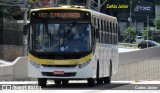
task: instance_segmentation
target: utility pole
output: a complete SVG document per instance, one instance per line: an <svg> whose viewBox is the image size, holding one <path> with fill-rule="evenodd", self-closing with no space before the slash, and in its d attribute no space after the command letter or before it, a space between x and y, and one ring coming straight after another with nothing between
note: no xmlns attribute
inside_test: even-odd
<svg viewBox="0 0 160 93"><path fill-rule="evenodd" d="M101 4L100 0L98 0L98 6L97 11L100 12L101 8Z"/></svg>
<svg viewBox="0 0 160 93"><path fill-rule="evenodd" d="M129 17L130 21L129 19L130 23L130 28L131 26L132 20L131 15L132 17L132 0L130 2L130 19Z"/></svg>
<svg viewBox="0 0 160 93"><path fill-rule="evenodd" d="M24 26L27 25L27 19L28 5L28 0L25 0L24 3L24 19L23 24ZM28 51L27 46L27 35L23 35L23 56L27 56Z"/></svg>
<svg viewBox="0 0 160 93"><path fill-rule="evenodd" d="M103 1L102 3L101 0L89 0L87 1L88 5L87 3L88 7L88 9L92 9L96 11L100 12L101 8L108 0ZM97 6L94 6L95 5Z"/></svg>
<svg viewBox="0 0 160 93"><path fill-rule="evenodd" d="M88 9L91 9L90 5L91 7L91 0L87 0L87 4L86 4Z"/></svg>
<svg viewBox="0 0 160 93"><path fill-rule="evenodd" d="M67 0L67 5L71 5L71 0Z"/></svg>
<svg viewBox="0 0 160 93"><path fill-rule="evenodd" d="M132 0L130 2L130 13L129 22L130 20L129 26L131 27L132 20L131 15L132 17ZM129 45L130 43L130 33L129 35Z"/></svg>

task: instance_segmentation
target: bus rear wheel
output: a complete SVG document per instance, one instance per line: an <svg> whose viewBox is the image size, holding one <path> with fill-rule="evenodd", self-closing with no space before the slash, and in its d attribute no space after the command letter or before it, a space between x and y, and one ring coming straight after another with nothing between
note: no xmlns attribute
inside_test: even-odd
<svg viewBox="0 0 160 93"><path fill-rule="evenodd" d="M47 82L47 78L38 78L38 85L42 87L46 87Z"/></svg>
<svg viewBox="0 0 160 93"><path fill-rule="evenodd" d="M109 76L108 77L104 77L104 83L106 84L110 84L111 83L112 71L112 64L110 62L109 72Z"/></svg>

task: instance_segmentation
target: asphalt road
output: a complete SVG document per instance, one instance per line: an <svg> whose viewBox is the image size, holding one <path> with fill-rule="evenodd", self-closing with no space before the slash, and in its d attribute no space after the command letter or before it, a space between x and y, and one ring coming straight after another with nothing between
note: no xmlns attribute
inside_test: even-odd
<svg viewBox="0 0 160 93"><path fill-rule="evenodd" d="M56 86L50 81L48 81L48 83L47 87L43 88L39 88L44 91L48 90L52 90L55 93L73 93L71 92L78 93L103 93L110 90L114 91L115 90L119 90L117 91L124 90L146 90L144 91L149 90L149 91L153 90L157 90L156 91L160 90L160 86L157 84L160 84L160 81L138 81L140 82L134 81L112 81L111 84L107 84L95 85L95 87L88 87L86 83L86 81L72 81L68 84L70 85L64 86L65 85ZM5 91L22 90L23 90L22 85L23 87L26 86L38 86L36 81L24 81L26 82L20 81L15 81L13 82L0 82L0 93L5 93ZM7 85L12 85L12 90L4 90L4 86ZM18 88L17 88L14 86L22 86ZM3 89L2 91L2 87L3 85ZM14 93L13 91L12 93Z"/></svg>

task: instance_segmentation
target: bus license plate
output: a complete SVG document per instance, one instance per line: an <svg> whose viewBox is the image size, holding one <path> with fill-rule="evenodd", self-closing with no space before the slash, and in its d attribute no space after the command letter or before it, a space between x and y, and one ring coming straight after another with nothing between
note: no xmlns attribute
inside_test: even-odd
<svg viewBox="0 0 160 93"><path fill-rule="evenodd" d="M64 75L64 71L54 71L53 73L56 75Z"/></svg>

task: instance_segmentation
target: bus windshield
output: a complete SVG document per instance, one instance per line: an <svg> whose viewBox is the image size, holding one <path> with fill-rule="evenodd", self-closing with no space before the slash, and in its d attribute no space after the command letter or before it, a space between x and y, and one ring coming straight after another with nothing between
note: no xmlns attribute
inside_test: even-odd
<svg viewBox="0 0 160 93"><path fill-rule="evenodd" d="M64 24L66 23L57 24L53 24L37 23L32 23L31 28L31 32L35 34L32 35L34 35L32 39L32 50L36 52L82 52L89 51L91 49L90 36L90 24L84 23Z"/></svg>

